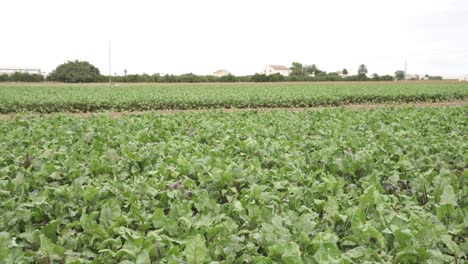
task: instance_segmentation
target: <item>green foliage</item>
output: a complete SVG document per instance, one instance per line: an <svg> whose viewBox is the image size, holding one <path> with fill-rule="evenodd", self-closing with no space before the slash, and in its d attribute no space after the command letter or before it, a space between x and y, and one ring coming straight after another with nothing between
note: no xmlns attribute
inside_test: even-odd
<svg viewBox="0 0 468 264"><path fill-rule="evenodd" d="M9 76L6 74L0 74L0 82L5 82L9 81Z"/></svg>
<svg viewBox="0 0 468 264"><path fill-rule="evenodd" d="M269 81L272 82L280 82L285 80L286 78L286 77L278 73L274 74L272 74L267 77L269 77Z"/></svg>
<svg viewBox="0 0 468 264"><path fill-rule="evenodd" d="M343 74L347 75L348 73L348 71L345 67L342 71Z"/></svg>
<svg viewBox="0 0 468 264"><path fill-rule="evenodd" d="M290 76L304 76L305 74L304 68L302 64L298 62L293 62L291 68L290 66L291 73L290 71Z"/></svg>
<svg viewBox="0 0 468 264"><path fill-rule="evenodd" d="M69 61L65 63L60 65L53 71L52 71L48 77L48 80L53 81L57 81L69 83L75 83L98 82L101 76L99 70L94 66L88 62L75 60L76 61Z"/></svg>
<svg viewBox="0 0 468 264"><path fill-rule="evenodd" d="M114 86L100 85L69 86L65 85L37 85L33 86L5 85L0 86L0 113L7 113L27 111L44 113L55 112L136 111L166 109L237 108L274 107L302 107L335 106L350 104L369 103L383 103L432 102L452 100L456 99L463 100L468 96L468 85L463 83L443 84L443 90L440 84L434 83L419 83L409 84L403 83L381 84L377 83L359 84L346 83L326 84L283 83L255 84L238 83L234 84L174 85L169 84L147 85L118 85ZM278 75L262 76L258 78L282 78Z"/></svg>
<svg viewBox="0 0 468 264"><path fill-rule="evenodd" d="M304 68L304 73L307 75L314 75L316 76L323 75L327 74L323 71L319 70L317 66L314 64L310 65L305 65Z"/></svg>
<svg viewBox="0 0 468 264"><path fill-rule="evenodd" d="M45 80L43 75L39 74L32 74L26 73L16 72L10 75L4 74L0 74L0 82L42 82Z"/></svg>
<svg viewBox="0 0 468 264"><path fill-rule="evenodd" d="M197 234L197 235L188 240L188 241L185 246L184 255L186 258L188 264L194 264L205 263L207 259L208 254L208 250L205 244L205 238L199 234Z"/></svg>
<svg viewBox="0 0 468 264"><path fill-rule="evenodd" d="M376 73L375 73L371 76L373 77L369 80L376 81L394 81L394 77L389 75L386 75L380 76Z"/></svg>
<svg viewBox="0 0 468 264"><path fill-rule="evenodd" d="M270 81L268 76L265 74L257 74L259 73L256 74L251 77L251 80L254 82L266 82Z"/></svg>
<svg viewBox="0 0 468 264"><path fill-rule="evenodd" d="M3 232L0 232L0 261L2 262L6 262L6 261L10 256L10 243L11 239L9 235L9 233L5 232L1 231Z"/></svg>
<svg viewBox="0 0 468 264"><path fill-rule="evenodd" d="M466 189L467 107L447 108L381 108L369 111L344 109L330 109L301 112L283 111L242 111L231 113L216 111L182 114L153 114L115 118L103 114L85 118L58 115L47 117L20 117L1 123L0 132L0 263L462 263L466 258Z"/></svg>
<svg viewBox="0 0 468 264"><path fill-rule="evenodd" d="M427 75L426 77L430 80L443 80L443 77L441 76L431 76Z"/></svg>
<svg viewBox="0 0 468 264"><path fill-rule="evenodd" d="M118 83L157 83L191 83L214 82L241 82L252 81L250 76L238 76L230 75L219 77L199 75L196 75L192 73L186 73L188 74L176 75L169 75L167 74L162 76L158 74L135 74L120 76L113 76L111 81ZM105 77L98 81L101 82L106 82L108 79Z"/></svg>
<svg viewBox="0 0 468 264"><path fill-rule="evenodd" d="M201 81L199 76L196 75L192 73L187 73L189 74L185 74L178 76L178 82L190 83L199 82Z"/></svg>
<svg viewBox="0 0 468 264"><path fill-rule="evenodd" d="M286 78L282 75L278 73L269 75L261 74L256 74L251 77L251 81L256 82L278 82L286 80L284 79Z"/></svg>
<svg viewBox="0 0 468 264"><path fill-rule="evenodd" d="M399 81L404 80L405 78L405 72L401 70L397 70L395 73L395 79Z"/></svg>
<svg viewBox="0 0 468 264"><path fill-rule="evenodd" d="M368 72L367 67L363 64L362 63L359 67L358 72L358 76L366 76L366 75Z"/></svg>
<svg viewBox="0 0 468 264"><path fill-rule="evenodd" d="M231 75L218 77L207 75L196 75L191 73L179 75L169 75L167 74L162 76L158 74L135 74L120 76L112 76L112 82L117 83L203 83L226 82L297 82L336 81L372 81L389 80L394 78L386 75L385 78L371 79L364 76L355 75L344 78L333 72L327 73L318 69L315 65L305 65L303 68L303 73L286 76L278 74L268 75L262 74L258 74L243 76L237 76ZM96 82L108 82L108 76L101 75L97 77ZM0 75L0 82L2 81L2 77Z"/></svg>
<svg viewBox="0 0 468 264"><path fill-rule="evenodd" d="M235 82L239 80L233 75L231 74L227 74L229 75L219 77L219 81L222 82Z"/></svg>
<svg viewBox="0 0 468 264"><path fill-rule="evenodd" d="M393 76L389 75L382 75L384 76L379 76L379 79L377 80L382 81L394 81L395 79Z"/></svg>

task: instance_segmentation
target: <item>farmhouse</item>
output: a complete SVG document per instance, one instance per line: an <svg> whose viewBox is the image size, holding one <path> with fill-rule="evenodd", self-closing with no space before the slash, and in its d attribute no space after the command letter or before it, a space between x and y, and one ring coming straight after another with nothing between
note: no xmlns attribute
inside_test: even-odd
<svg viewBox="0 0 468 264"><path fill-rule="evenodd" d="M464 75L459 77L459 81L463 81L468 82L468 74Z"/></svg>
<svg viewBox="0 0 468 264"><path fill-rule="evenodd" d="M404 79L409 80L428 80L428 76L426 75L410 74L405 74L406 78Z"/></svg>
<svg viewBox="0 0 468 264"><path fill-rule="evenodd" d="M213 76L218 77L226 76L231 75L231 72L230 72L226 70L218 70L214 72L213 75Z"/></svg>
<svg viewBox="0 0 468 264"><path fill-rule="evenodd" d="M17 72L21 73L38 74L42 74L44 75L40 68L29 67L29 68L11 67L6 67L4 68L0 68L0 74L4 74L11 75Z"/></svg>
<svg viewBox="0 0 468 264"><path fill-rule="evenodd" d="M288 76L290 72L289 68L286 67L281 65L267 65L264 69L264 74L267 75L277 74L278 73L284 76Z"/></svg>

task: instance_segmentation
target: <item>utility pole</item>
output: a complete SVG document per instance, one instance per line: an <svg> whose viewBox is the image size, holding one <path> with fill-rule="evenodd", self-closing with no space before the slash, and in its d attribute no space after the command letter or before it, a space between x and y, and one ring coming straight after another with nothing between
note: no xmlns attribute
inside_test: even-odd
<svg viewBox="0 0 468 264"><path fill-rule="evenodd" d="M109 45L108 47L109 55L108 59L109 57L109 84L113 83L112 82L111 77L112 76L111 71L111 42L109 39Z"/></svg>

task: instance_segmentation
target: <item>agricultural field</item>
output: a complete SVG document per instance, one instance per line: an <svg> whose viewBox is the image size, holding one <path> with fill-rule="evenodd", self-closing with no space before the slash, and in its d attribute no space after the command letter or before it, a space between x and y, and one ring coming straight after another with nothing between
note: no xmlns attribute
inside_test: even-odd
<svg viewBox="0 0 468 264"><path fill-rule="evenodd" d="M86 118L61 114L45 117L18 117L0 122L0 263L330 263L465 263L468 250L467 194L468 106L440 108L381 108L373 110L327 109L298 112L281 110L269 111L238 111L230 113L215 110L201 113L160 114L156 113L116 118L101 114ZM31 111L42 112L217 107L297 106L365 102L388 102L463 99L467 94L467 85L449 85L443 87L428 85L375 85L353 86L300 84L287 86L265 85L235 85L155 86L115 86L0 87L1 112Z"/></svg>
<svg viewBox="0 0 468 264"><path fill-rule="evenodd" d="M49 113L54 112L85 112L108 111L138 111L168 109L236 108L281 107L301 107L334 106L349 104L380 103L431 102L457 100L465 100L468 96L468 84L436 82L422 83L375 82L364 83L342 82L344 83L282 83L186 84L153 84L139 85L117 84L111 87L105 84L91 85L38 84L34 85L12 84L0 84L0 113L29 112Z"/></svg>

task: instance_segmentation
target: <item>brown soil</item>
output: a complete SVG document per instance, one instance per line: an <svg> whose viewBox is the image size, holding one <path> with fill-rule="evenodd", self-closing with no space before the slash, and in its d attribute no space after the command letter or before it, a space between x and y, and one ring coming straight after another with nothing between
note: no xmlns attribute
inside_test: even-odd
<svg viewBox="0 0 468 264"><path fill-rule="evenodd" d="M101 114L108 115L112 117L118 117L134 115L140 115L152 113L166 114L187 113L199 112L220 111L228 112L245 111L257 110L258 111L273 111L278 110L295 111L297 112L311 110L339 108L332 106L325 106L323 107L313 107L291 108L231 108L209 109L197 109L183 110L171 109L163 110L145 111L123 112L98 112L76 113L55 113L45 114L23 113L0 114L0 120L10 120L19 117L23 118L43 116L66 115L81 117L89 117ZM433 102L420 102L401 104L356 104L339 106L342 107L352 109L361 109L365 110L386 107L396 107L400 108L405 107L455 107L468 106L468 100L459 101Z"/></svg>

